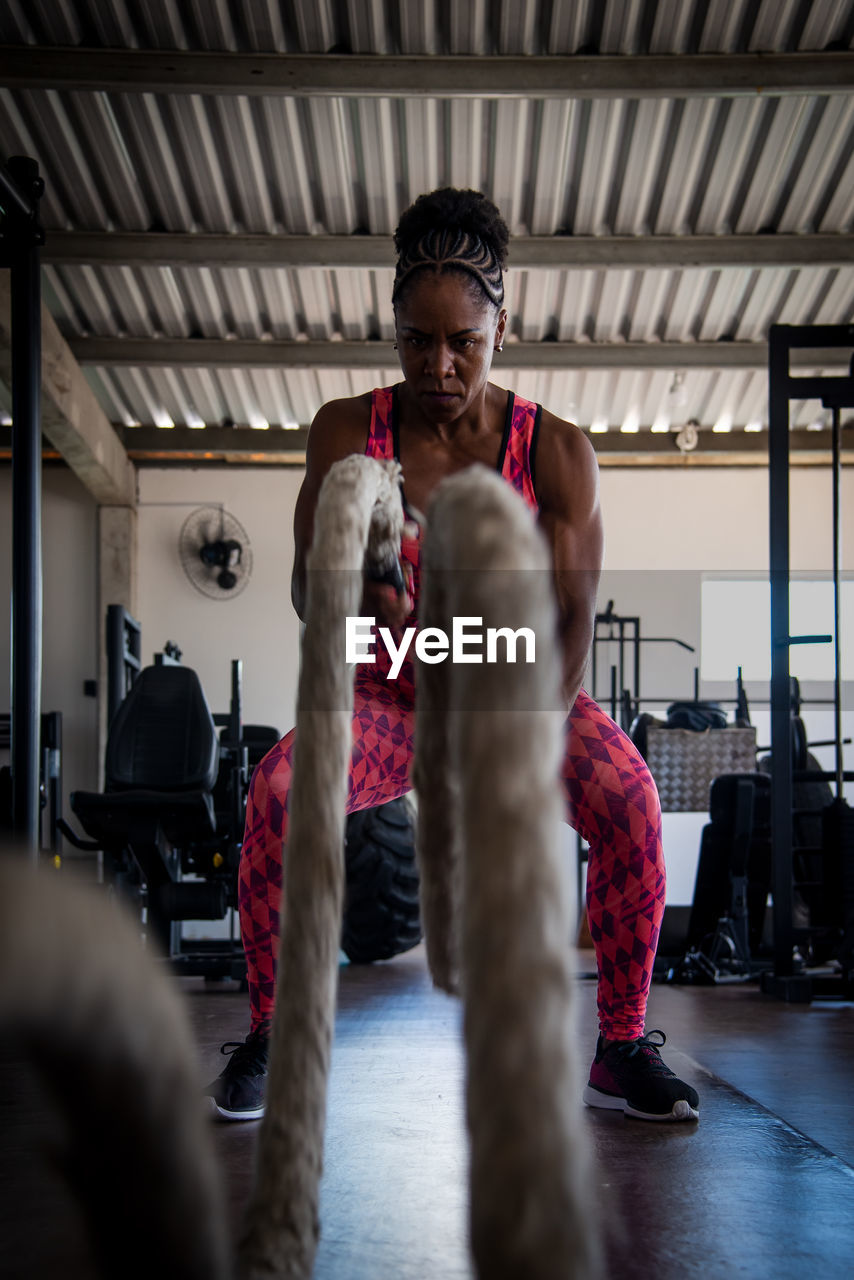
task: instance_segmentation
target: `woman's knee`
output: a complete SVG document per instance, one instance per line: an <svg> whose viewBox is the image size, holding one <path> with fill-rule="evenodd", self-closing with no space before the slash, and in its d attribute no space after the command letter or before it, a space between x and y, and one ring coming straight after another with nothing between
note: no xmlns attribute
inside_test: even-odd
<svg viewBox="0 0 854 1280"><path fill-rule="evenodd" d="M290 735L275 745L262 759L252 772L247 795L247 825L254 814L260 816L275 828L280 828L284 825L292 771L291 759L292 753L292 742Z"/></svg>

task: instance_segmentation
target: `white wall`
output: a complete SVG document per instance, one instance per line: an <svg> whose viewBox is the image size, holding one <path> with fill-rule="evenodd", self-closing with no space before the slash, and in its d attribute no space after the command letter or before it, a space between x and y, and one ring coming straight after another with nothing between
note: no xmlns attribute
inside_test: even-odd
<svg viewBox="0 0 854 1280"><path fill-rule="evenodd" d="M213 712L227 712L230 698L231 659L243 659L243 722L269 724L285 732L294 722L300 624L290 602L290 578L293 555L293 508L303 473L281 469L224 467L212 469L141 469L139 475L139 619L142 629L142 652L144 664L171 639L181 648L184 664L197 670ZM214 601L200 594L188 580L179 560L178 543L183 522L195 508L221 502L246 530L253 553L253 571L248 585L238 596Z"/></svg>
<svg viewBox="0 0 854 1280"><path fill-rule="evenodd" d="M601 491L606 533L606 568L613 570L767 570L768 561L768 475L765 467L719 468L643 468L629 469L608 468L601 471ZM829 569L831 562L831 483L829 467L792 467L790 479L791 557L793 570ZM846 468L842 474L843 532L848 555L842 557L851 569L854 552L854 469Z"/></svg>
<svg viewBox="0 0 854 1280"><path fill-rule="evenodd" d="M44 569L43 596L43 711L61 711L63 715L63 786L66 817L70 790L97 787L97 700L84 696L84 681L97 678L97 625L96 612L97 515L95 502L74 475L66 468L48 467L43 471L42 526ZM0 558L0 596L5 614L0 621L0 668L6 673L0 693L0 710L9 712L11 672L10 643L11 587L11 467L0 468L0 536L7 553Z"/></svg>

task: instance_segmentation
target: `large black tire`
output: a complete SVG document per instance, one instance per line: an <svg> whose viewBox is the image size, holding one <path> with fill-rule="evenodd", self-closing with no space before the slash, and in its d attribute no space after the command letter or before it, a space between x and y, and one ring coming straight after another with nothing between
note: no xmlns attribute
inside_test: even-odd
<svg viewBox="0 0 854 1280"><path fill-rule="evenodd" d="M419 879L415 859L413 821L408 802L402 798L377 807L353 813L347 820L345 855L346 887L341 947L352 963L366 963L388 959L417 945L422 937L419 908Z"/></svg>

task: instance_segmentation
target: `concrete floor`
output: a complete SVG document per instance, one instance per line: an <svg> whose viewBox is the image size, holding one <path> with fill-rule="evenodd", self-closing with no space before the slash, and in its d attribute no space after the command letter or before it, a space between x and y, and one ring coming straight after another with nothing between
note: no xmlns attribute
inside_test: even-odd
<svg viewBox="0 0 854 1280"><path fill-rule="evenodd" d="M761 995L755 985L694 988L655 985L652 990L647 1028L662 1027L669 1040L663 1057L701 1093L701 1119L698 1125L656 1125L584 1108L585 1124L594 1153L599 1197L608 1225L608 1274L618 1280L751 1277L799 1277L813 1268L827 1280L851 1276L854 1253L854 1112L850 1105L854 1044L854 1008L850 1005L785 1006ZM326 1158L321 1207L323 1230L315 1274L318 1280L460 1280L471 1275L466 1248L466 1150L462 1104L463 1067L457 1003L431 988L421 947L384 965L342 968L328 1117ZM219 1042L245 1032L245 996L197 989L187 993L204 1068L213 1076L220 1070ZM215 1124L215 1141L227 1176L233 1217L238 1220L251 1177L256 1125ZM585 1065L595 1046L595 981L577 980L579 1047ZM579 972L594 968L593 955L579 958Z"/></svg>
<svg viewBox="0 0 854 1280"><path fill-rule="evenodd" d="M698 1125L655 1125L585 1108L583 1122L593 1150L596 1189L608 1226L608 1276L618 1280L714 1280L738 1276L786 1280L814 1272L826 1280L851 1276L854 1253L854 1110L849 1103L854 1072L854 1005L844 1004L783 1005L761 995L755 985L704 988L653 986L647 1027L661 1027L669 1037L664 1059L702 1094ZM466 1147L462 1106L463 1067L458 1003L431 989L422 947L387 964L341 968L339 1011L330 1087L317 1280L463 1280L471 1275L466 1246ZM37 1153L43 1133L39 1097L15 1057L0 1057L0 1117L4 1134L0 1162L0 1277L85 1276L86 1244L61 1207L60 1179ZM235 985L183 980L184 996L198 1045L200 1075L207 1080L221 1070L220 1043L246 1034L247 999ZM250 1187L258 1125L210 1122L233 1221L237 1225ZM595 981L576 980L580 1054L585 1066L595 1043ZM592 956L580 957L579 972L592 968Z"/></svg>

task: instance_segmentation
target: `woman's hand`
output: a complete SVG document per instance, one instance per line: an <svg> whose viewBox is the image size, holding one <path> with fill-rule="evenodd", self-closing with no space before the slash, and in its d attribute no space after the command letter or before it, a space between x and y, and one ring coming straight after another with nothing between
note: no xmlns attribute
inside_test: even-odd
<svg viewBox="0 0 854 1280"><path fill-rule="evenodd" d="M395 628L403 626L407 617L411 614L414 603L411 565L401 563L404 580L404 591L398 592L390 583L377 581L365 575L363 588L362 607L363 616L376 618L377 625Z"/></svg>

